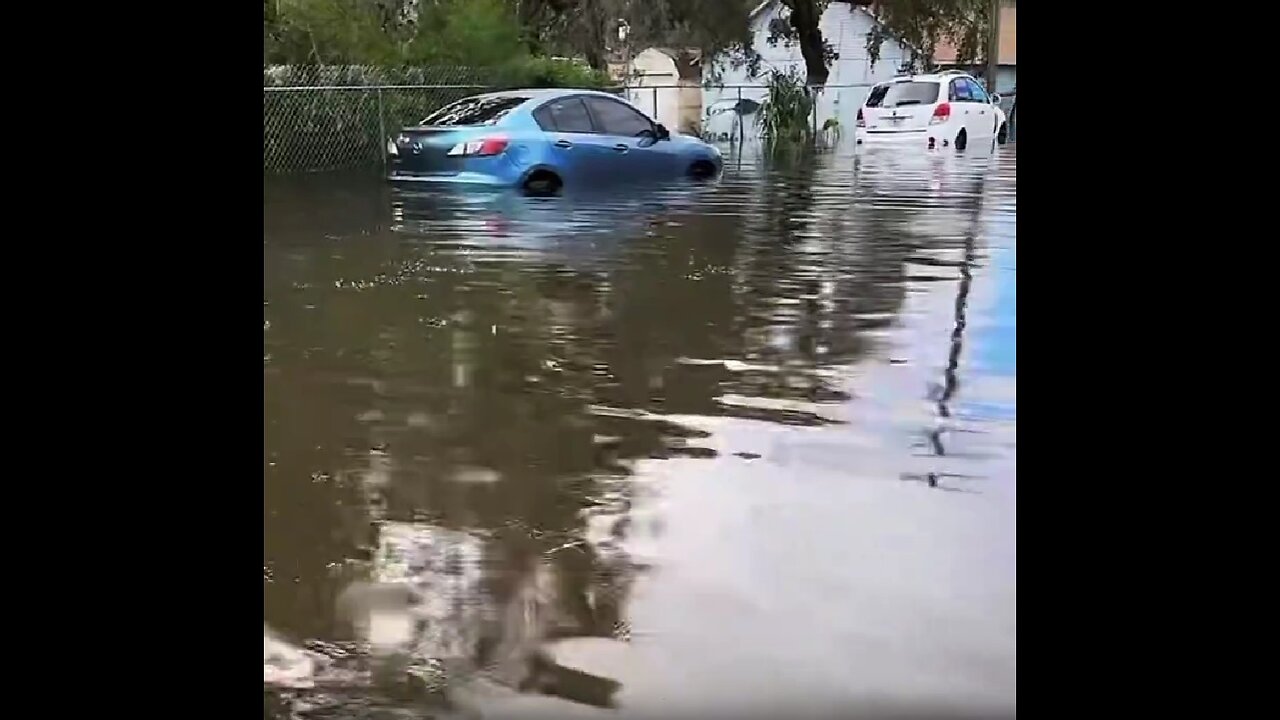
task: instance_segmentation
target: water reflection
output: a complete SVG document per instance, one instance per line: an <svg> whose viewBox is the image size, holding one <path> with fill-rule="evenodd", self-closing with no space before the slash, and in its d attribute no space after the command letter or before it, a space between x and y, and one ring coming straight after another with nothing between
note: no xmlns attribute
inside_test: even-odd
<svg viewBox="0 0 1280 720"><path fill-rule="evenodd" d="M509 194L466 195L409 193L340 177L268 186L265 196L264 403L265 610L279 691L272 694L278 713L360 717L433 703L439 709L461 702L448 689L481 684L492 693L536 692L584 705L611 706L635 684L559 663L547 647L558 639L586 637L625 647L633 635L630 601L637 583L663 568L667 510L649 463L695 461L715 469L762 462L782 482L797 472L825 474L854 464L867 477L921 479L932 487L984 491L967 479L991 474L969 466L994 452L961 437L986 436L980 396L964 390L966 337L991 238L1013 238L987 229L993 218L1012 217L1013 156L996 154L824 156L777 168L735 157L721 181L545 199ZM843 427L859 436L808 434ZM1008 329L985 346L1011 342Z"/></svg>

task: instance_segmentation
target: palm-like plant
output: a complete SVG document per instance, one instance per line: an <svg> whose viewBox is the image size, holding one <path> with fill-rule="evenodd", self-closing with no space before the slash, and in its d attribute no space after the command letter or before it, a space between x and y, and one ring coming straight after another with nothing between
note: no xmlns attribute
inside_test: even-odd
<svg viewBox="0 0 1280 720"><path fill-rule="evenodd" d="M814 139L810 117L813 110L813 100L802 76L793 69L786 72L776 70L770 71L767 97L762 105L758 121L761 128L761 135L767 147L773 149L785 145L810 145Z"/></svg>

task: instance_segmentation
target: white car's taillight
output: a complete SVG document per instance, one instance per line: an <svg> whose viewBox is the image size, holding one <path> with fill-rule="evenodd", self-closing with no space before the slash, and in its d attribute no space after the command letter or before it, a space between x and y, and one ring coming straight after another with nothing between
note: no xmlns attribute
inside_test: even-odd
<svg viewBox="0 0 1280 720"><path fill-rule="evenodd" d="M477 157L490 156L501 154L507 147L509 143L507 138L499 136L459 143L446 152L448 156L473 156Z"/></svg>
<svg viewBox="0 0 1280 720"><path fill-rule="evenodd" d="M941 124L946 122L950 119L951 109L948 102L942 102L935 107L933 114L930 120L931 125Z"/></svg>
<svg viewBox="0 0 1280 720"><path fill-rule="evenodd" d="M863 108L858 108L856 116L856 127L866 127L866 122L864 117Z"/></svg>

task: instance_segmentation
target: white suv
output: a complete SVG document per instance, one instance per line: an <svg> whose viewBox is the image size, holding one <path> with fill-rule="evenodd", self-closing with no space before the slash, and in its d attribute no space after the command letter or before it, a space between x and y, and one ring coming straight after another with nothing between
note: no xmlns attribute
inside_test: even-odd
<svg viewBox="0 0 1280 720"><path fill-rule="evenodd" d="M999 108L1000 95L989 96L981 84L970 75L957 71L946 71L942 73L901 77L873 87L856 116L856 144L906 143L930 148L953 146L962 150L972 141L990 141L993 137L1002 144L1007 140L1007 126L1004 112Z"/></svg>

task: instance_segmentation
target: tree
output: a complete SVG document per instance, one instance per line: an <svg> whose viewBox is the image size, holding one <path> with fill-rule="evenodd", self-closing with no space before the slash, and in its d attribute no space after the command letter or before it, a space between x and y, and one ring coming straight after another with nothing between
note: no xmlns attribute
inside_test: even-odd
<svg viewBox="0 0 1280 720"><path fill-rule="evenodd" d="M674 48L697 48L708 56L730 47L749 47L751 43L749 11L759 0L627 0L624 17L629 24L631 42L637 46L660 46Z"/></svg>
<svg viewBox="0 0 1280 720"><path fill-rule="evenodd" d="M820 27L820 19L832 0L780 0L790 11L785 17L776 19L770 25L769 43L774 44L779 41L794 42L799 45L806 67L806 82L810 85L824 85L829 75L828 64L839 56L823 37Z"/></svg>
<svg viewBox="0 0 1280 720"><path fill-rule="evenodd" d="M823 36L820 25L822 16L832 2L842 2L853 5L867 5L868 0L779 0L788 12L772 21L769 28L768 44L773 45L782 42L787 45L798 44L806 67L806 81L808 85L824 85L829 75L829 64L838 58L838 54L829 42Z"/></svg>
<svg viewBox="0 0 1280 720"><path fill-rule="evenodd" d="M878 60L882 43L887 40L899 40L912 49L911 65L917 69L932 70L935 50L940 42L950 42L956 49L956 63L963 65L970 64L979 57L985 48L991 20L991 0L877 0L874 11L880 21L867 36L866 47L872 62Z"/></svg>
<svg viewBox="0 0 1280 720"><path fill-rule="evenodd" d="M491 67L502 64L525 53L521 43L522 32L517 16L507 0L447 0L419 10L415 32L407 47L407 56L414 61L445 65L477 67Z"/></svg>
<svg viewBox="0 0 1280 720"><path fill-rule="evenodd" d="M335 0L264 0L264 45L266 62L289 64L360 64L373 65L440 64L486 67L505 63L523 54L519 21L510 0Z"/></svg>
<svg viewBox="0 0 1280 720"><path fill-rule="evenodd" d="M779 0L789 11L771 23L768 41L771 45L779 42L798 44L806 66L806 82L811 85L825 85L829 72L829 64L839 56L821 33L820 22L823 14L833 1L863 7L870 6L880 22L873 26L866 39L868 55L873 63L878 60L881 46L885 40L899 40L912 49L911 65L921 69L931 69L936 46L943 40L955 45L958 64L969 64L983 53L990 23L991 0Z"/></svg>
<svg viewBox="0 0 1280 720"><path fill-rule="evenodd" d="M535 53L562 53L582 56L594 69L605 70L609 49L617 47L617 27L624 21L629 29L626 42L633 47L697 48L707 55L732 47L750 47L750 32L748 18L750 0L518 0L520 22L524 27L527 46Z"/></svg>
<svg viewBox="0 0 1280 720"><path fill-rule="evenodd" d="M606 43L610 17L617 18L616 7L624 0L509 0L514 2L524 41L529 51L536 54L567 54L582 56L593 69L601 71L607 69Z"/></svg>

